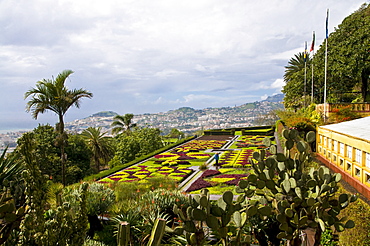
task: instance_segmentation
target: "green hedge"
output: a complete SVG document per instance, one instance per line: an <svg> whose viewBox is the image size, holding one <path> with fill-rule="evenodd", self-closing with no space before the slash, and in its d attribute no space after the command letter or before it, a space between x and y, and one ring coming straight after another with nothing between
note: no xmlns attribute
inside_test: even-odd
<svg viewBox="0 0 370 246"><path fill-rule="evenodd" d="M186 138L175 143L166 146L151 153L147 155L142 156L130 162L119 165L116 166L110 169L99 172L99 173L88 176L83 179L85 181L93 181L101 179L114 173L119 171L120 170L128 167L144 160L161 153L166 151L179 145L189 141L195 138L193 135L192 137Z"/></svg>

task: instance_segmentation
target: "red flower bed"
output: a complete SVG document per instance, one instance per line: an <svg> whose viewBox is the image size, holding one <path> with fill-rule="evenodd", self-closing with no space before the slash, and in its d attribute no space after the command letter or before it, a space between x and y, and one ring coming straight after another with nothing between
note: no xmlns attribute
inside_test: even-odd
<svg viewBox="0 0 370 246"><path fill-rule="evenodd" d="M239 179L243 177L248 177L249 174L223 174L216 177L219 178L232 178Z"/></svg>
<svg viewBox="0 0 370 246"><path fill-rule="evenodd" d="M230 185L237 185L238 184L240 179L236 179L232 180L225 182L225 184Z"/></svg>
<svg viewBox="0 0 370 246"><path fill-rule="evenodd" d="M220 174L221 172L217 170L206 170L206 172L205 170L201 176L201 178L212 176Z"/></svg>
<svg viewBox="0 0 370 246"><path fill-rule="evenodd" d="M212 187L212 185L206 181L201 178L199 178L195 181L194 181L186 191L187 192L189 192L202 189L202 188L211 187Z"/></svg>

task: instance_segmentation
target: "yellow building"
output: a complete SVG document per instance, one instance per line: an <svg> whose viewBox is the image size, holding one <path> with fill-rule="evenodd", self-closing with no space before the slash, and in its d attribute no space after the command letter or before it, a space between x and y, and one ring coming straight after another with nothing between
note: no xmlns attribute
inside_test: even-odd
<svg viewBox="0 0 370 246"><path fill-rule="evenodd" d="M334 171L341 173L344 180L346 181L359 192L370 199L370 117L360 118L360 119L328 125L321 126L317 128L317 158Z"/></svg>

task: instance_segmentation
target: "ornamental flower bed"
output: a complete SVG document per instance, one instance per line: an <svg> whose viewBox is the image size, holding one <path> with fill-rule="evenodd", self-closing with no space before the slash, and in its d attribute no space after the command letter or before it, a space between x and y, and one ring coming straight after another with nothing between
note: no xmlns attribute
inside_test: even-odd
<svg viewBox="0 0 370 246"><path fill-rule="evenodd" d="M130 167L115 173L98 181L100 183L124 182L143 181L146 179L155 177L166 176L179 182L183 181L186 178L194 171L184 166L169 167L156 165L151 166L145 165L136 165L131 167Z"/></svg>
<svg viewBox="0 0 370 246"><path fill-rule="evenodd" d="M162 153L154 156L154 160L156 164L159 164L169 166L175 166L179 164L189 164L200 165L195 163L191 160L197 161L195 160L207 159L211 157L211 155L203 152L204 150L209 149L220 149L228 141L214 140L194 140L184 144L180 146L169 152Z"/></svg>
<svg viewBox="0 0 370 246"><path fill-rule="evenodd" d="M191 161L193 160L202 159L206 159L210 158L210 154L205 153L193 152L178 152L172 151L174 152L168 152L161 154L155 155L153 160L156 164L160 164L166 166L175 166L180 164L185 165L185 164L192 165Z"/></svg>
<svg viewBox="0 0 370 246"><path fill-rule="evenodd" d="M207 149L219 149L224 145L225 145L227 141L219 140L193 140L189 142L184 144L179 147L175 148L174 152L194 152L203 151Z"/></svg>
<svg viewBox="0 0 370 246"><path fill-rule="evenodd" d="M234 186L237 185L240 179L245 179L249 176L249 172L241 174L235 174L231 173L236 170L234 169L222 169L222 168L218 170L208 170L203 173L201 177L200 177L196 180L187 188L186 192L193 193L197 193L203 188L215 187L222 188L226 188L230 189L230 186ZM225 172L227 173L222 173Z"/></svg>
<svg viewBox="0 0 370 246"><path fill-rule="evenodd" d="M240 148L257 147L261 148L265 148L265 146L263 146L263 138L264 140L265 136L252 136L246 135L248 136L240 136L237 141L237 142L233 144L232 149L233 147Z"/></svg>
<svg viewBox="0 0 370 246"><path fill-rule="evenodd" d="M260 148L250 148L238 150L229 150L224 152L221 156L219 162L219 166L226 168L226 167L241 168L250 168L251 164L250 159L252 159L253 152L257 151ZM266 156L268 156L271 154L268 152L266 152Z"/></svg>

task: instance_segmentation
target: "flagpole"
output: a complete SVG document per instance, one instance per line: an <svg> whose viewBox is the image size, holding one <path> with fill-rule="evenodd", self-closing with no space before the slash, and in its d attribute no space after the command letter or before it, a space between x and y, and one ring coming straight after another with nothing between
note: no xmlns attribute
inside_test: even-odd
<svg viewBox="0 0 370 246"><path fill-rule="evenodd" d="M325 57L325 68L324 85L324 121L328 120L327 119L327 104L326 100L327 94L326 92L327 88L327 56L328 38L328 21L329 9L327 9L326 27L326 34Z"/></svg>
<svg viewBox="0 0 370 246"><path fill-rule="evenodd" d="M305 64L304 77L304 99L303 97L304 101L304 107L306 107L306 74L307 74L306 70L308 69L306 69L307 65L306 67L307 63L307 40L305 43L304 59Z"/></svg>
<svg viewBox="0 0 370 246"><path fill-rule="evenodd" d="M312 75L312 79L311 94L311 104L313 104L314 100L314 65L312 59L311 59ZM314 53L314 51L312 54L312 58Z"/></svg>
<svg viewBox="0 0 370 246"><path fill-rule="evenodd" d="M313 32L313 39L311 47L312 54L311 63L312 71L312 75L311 92L311 104L315 103L314 102L314 66L313 62L314 52L315 34L314 30Z"/></svg>

